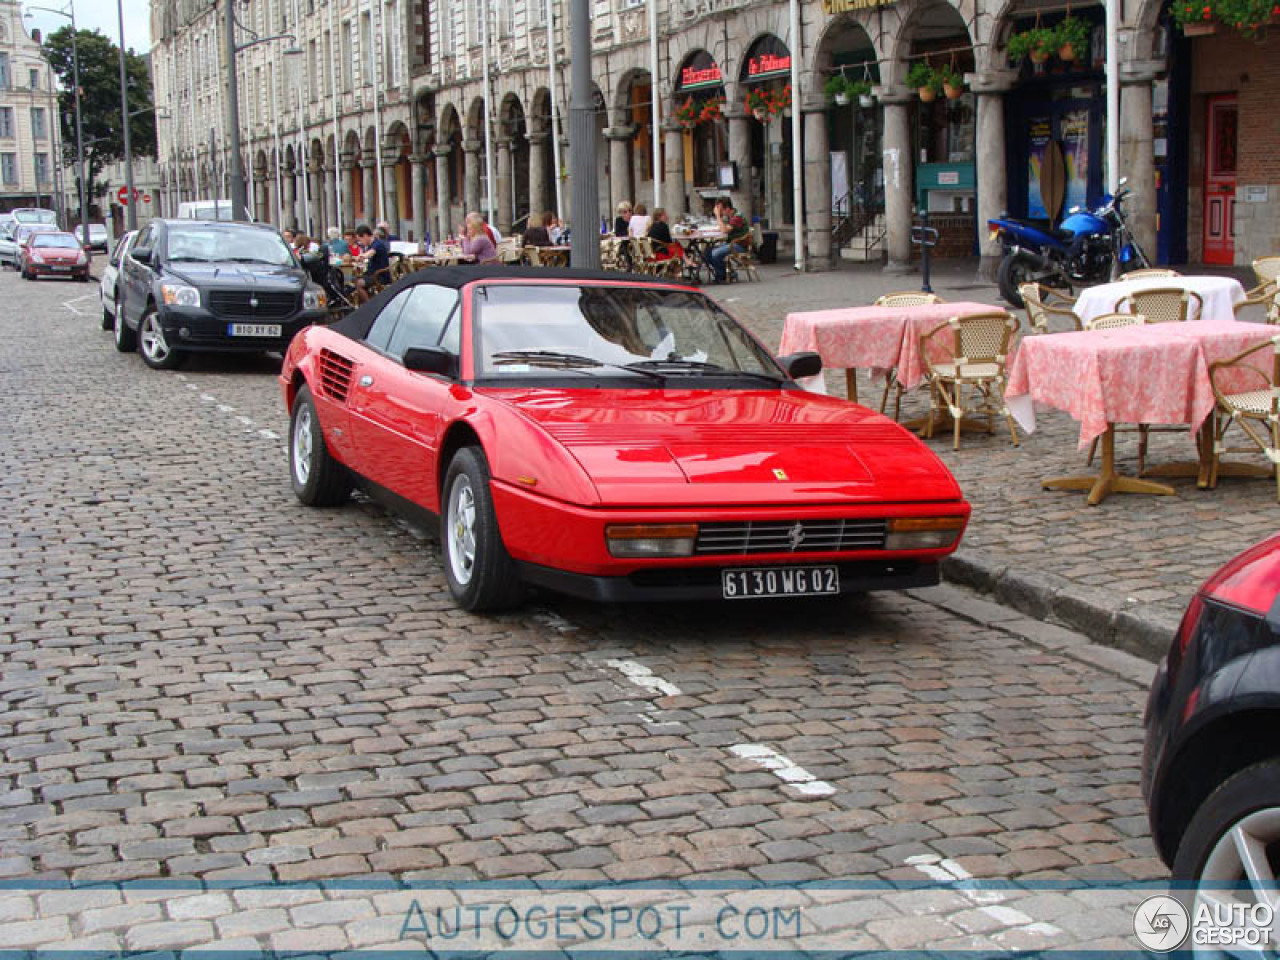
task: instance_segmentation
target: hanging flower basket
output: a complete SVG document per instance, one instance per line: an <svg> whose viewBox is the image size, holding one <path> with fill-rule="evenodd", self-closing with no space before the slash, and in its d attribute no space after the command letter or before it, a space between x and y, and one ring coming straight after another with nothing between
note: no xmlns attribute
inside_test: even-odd
<svg viewBox="0 0 1280 960"><path fill-rule="evenodd" d="M1219 23L1231 27L1247 38L1256 40L1264 37L1268 26L1280 19L1280 5L1273 0L1175 0L1171 8L1174 20L1186 36L1201 36L1211 34Z"/></svg>
<svg viewBox="0 0 1280 960"><path fill-rule="evenodd" d="M942 75L926 62L921 61L914 64L908 72L905 81L908 87L915 88L921 101L925 103L933 102L942 91L943 81Z"/></svg>
<svg viewBox="0 0 1280 960"><path fill-rule="evenodd" d="M788 110L791 106L791 88L789 84L780 90L774 91L761 88L753 88L747 92L746 106L757 120L763 123L769 123L775 116Z"/></svg>
<svg viewBox="0 0 1280 960"><path fill-rule="evenodd" d="M676 107L673 113L674 118L684 129L689 130L696 126L701 117L702 109L690 96L681 104Z"/></svg>
<svg viewBox="0 0 1280 960"><path fill-rule="evenodd" d="M1070 62L1087 54L1093 30L1092 22L1068 14L1053 30L1057 46L1057 56L1065 62Z"/></svg>
<svg viewBox="0 0 1280 960"><path fill-rule="evenodd" d="M952 66L948 65L938 70L938 75L941 81L944 94L948 100L955 100L962 96L965 90L963 80L960 73Z"/></svg>

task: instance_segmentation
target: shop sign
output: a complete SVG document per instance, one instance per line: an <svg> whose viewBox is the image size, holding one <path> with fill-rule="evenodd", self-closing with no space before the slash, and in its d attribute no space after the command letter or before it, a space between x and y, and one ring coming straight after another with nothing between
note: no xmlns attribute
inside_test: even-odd
<svg viewBox="0 0 1280 960"><path fill-rule="evenodd" d="M789 54L762 53L752 57L748 61L748 79L755 80L761 80L790 73L791 63L791 58Z"/></svg>
<svg viewBox="0 0 1280 960"><path fill-rule="evenodd" d="M893 0L822 0L823 12L829 16L843 13L852 12L890 5Z"/></svg>
<svg viewBox="0 0 1280 960"><path fill-rule="evenodd" d="M680 71L680 90L698 90L702 87L718 87L722 80L719 64L702 65L694 63Z"/></svg>

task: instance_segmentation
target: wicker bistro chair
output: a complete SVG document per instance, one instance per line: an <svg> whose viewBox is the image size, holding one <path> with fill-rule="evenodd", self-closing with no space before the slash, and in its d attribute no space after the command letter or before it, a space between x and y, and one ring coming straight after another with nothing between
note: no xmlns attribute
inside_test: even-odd
<svg viewBox="0 0 1280 960"><path fill-rule="evenodd" d="M1208 482L1210 488L1216 487L1222 465L1221 456L1226 453L1261 452L1268 460L1277 485L1277 501L1280 502L1280 339L1274 338L1270 341L1258 344L1229 359L1209 364L1209 375L1216 401L1213 417L1213 444ZM1248 371L1248 379L1256 381L1256 389L1235 393L1225 393L1219 379L1228 371ZM1253 444L1246 447L1227 447L1223 442L1225 434L1233 424L1237 424ZM1269 370L1261 363L1270 359Z"/></svg>
<svg viewBox="0 0 1280 960"><path fill-rule="evenodd" d="M628 239L611 236L602 238L601 243L601 270L625 270L623 249Z"/></svg>
<svg viewBox="0 0 1280 960"><path fill-rule="evenodd" d="M1245 309L1256 306L1264 307L1266 322L1270 324L1280 324L1280 286L1273 282L1271 285L1263 284L1250 291L1245 299L1233 305L1233 314L1238 318L1240 313Z"/></svg>
<svg viewBox="0 0 1280 960"><path fill-rule="evenodd" d="M1007 356L1019 323L1018 319L1004 310L973 315L953 317L920 336L920 348L931 392L930 409L924 432L924 437L932 437L937 415L945 409L953 419L953 449L959 449L962 419L967 415L978 415L987 417L989 432L994 432L994 417L999 414L1007 420L1014 446L1019 444L1016 428L1003 398ZM948 360L938 362L932 359L935 344L950 336Z"/></svg>
<svg viewBox="0 0 1280 960"><path fill-rule="evenodd" d="M1191 315L1191 304L1195 305L1195 314L1198 318L1203 310L1203 300L1197 292L1178 287L1167 287L1136 291L1120 299L1115 306L1115 312L1128 312L1145 316L1147 323L1179 322L1188 320Z"/></svg>
<svg viewBox="0 0 1280 960"><path fill-rule="evenodd" d="M751 281L759 281L759 275L756 266L755 254L749 249L743 252L734 252L729 254L726 261L730 279L740 279L744 276Z"/></svg>
<svg viewBox="0 0 1280 960"><path fill-rule="evenodd" d="M462 255L461 245L444 243L438 243L434 245L432 255L434 260L440 265L453 265L457 263Z"/></svg>
<svg viewBox="0 0 1280 960"><path fill-rule="evenodd" d="M1081 321L1078 315L1068 307L1050 303L1046 298L1053 297L1066 303L1074 304L1074 300L1036 282L1019 285L1018 290L1023 299L1030 329L1038 333L1049 333L1049 321L1054 315L1069 319L1077 331L1082 328Z"/></svg>
<svg viewBox="0 0 1280 960"><path fill-rule="evenodd" d="M944 303L943 299L935 294L915 291L902 291L882 295L874 301L873 305L879 307L910 307ZM886 374L885 386L879 410L883 415L886 411L888 398L891 391L896 388L894 420L900 419L902 397L905 390L897 379L896 369L891 369Z"/></svg>
<svg viewBox="0 0 1280 960"><path fill-rule="evenodd" d="M644 237L635 239L637 257L636 261L639 265L642 272L650 275L678 279L682 276L684 267L681 256L662 258L656 257L652 239L648 237Z"/></svg>
<svg viewBox="0 0 1280 960"><path fill-rule="evenodd" d="M1147 320L1144 315L1129 313L1109 313L1100 315L1088 320L1082 321L1082 330L1108 330L1146 324Z"/></svg>
<svg viewBox="0 0 1280 960"><path fill-rule="evenodd" d="M498 242L496 250L498 261L505 264L519 264L522 260L522 238L518 236L504 238Z"/></svg>
<svg viewBox="0 0 1280 960"><path fill-rule="evenodd" d="M1280 256L1268 256L1254 260L1252 265L1258 284L1246 294L1251 297L1274 291L1280 281Z"/></svg>
<svg viewBox="0 0 1280 960"><path fill-rule="evenodd" d="M1179 272L1170 268L1144 268L1124 273L1122 280L1146 278L1175 278L1183 275Z"/></svg>

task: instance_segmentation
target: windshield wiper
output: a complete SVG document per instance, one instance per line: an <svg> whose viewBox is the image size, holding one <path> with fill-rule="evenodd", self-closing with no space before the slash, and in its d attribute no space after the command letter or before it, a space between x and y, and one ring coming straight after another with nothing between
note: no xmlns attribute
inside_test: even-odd
<svg viewBox="0 0 1280 960"><path fill-rule="evenodd" d="M263 264L277 266L281 266L285 265L275 261L266 260L261 258L245 257L229 257L223 259L222 262L234 263L255 264Z"/></svg>
<svg viewBox="0 0 1280 960"><path fill-rule="evenodd" d="M679 358L663 360L658 359L642 361L627 365L627 369L650 368L658 368L662 373L681 374L697 374L720 375L733 377L740 376L763 380L773 384L783 384L785 379L762 372L728 368L716 363Z"/></svg>
<svg viewBox="0 0 1280 960"><path fill-rule="evenodd" d="M606 367L639 374L658 380L664 380L662 373L628 364L626 365L603 361L588 356L544 350L514 350L501 352L493 355L492 362L496 365L500 365L525 362L534 365L571 369L585 367Z"/></svg>
<svg viewBox="0 0 1280 960"><path fill-rule="evenodd" d="M203 263L212 262L209 258L190 256L169 256L169 262L199 262Z"/></svg>

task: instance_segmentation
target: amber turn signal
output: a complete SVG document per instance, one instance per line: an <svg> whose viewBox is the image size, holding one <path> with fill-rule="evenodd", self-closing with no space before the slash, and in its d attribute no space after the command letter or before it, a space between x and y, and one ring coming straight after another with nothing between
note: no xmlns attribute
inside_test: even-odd
<svg viewBox="0 0 1280 960"><path fill-rule="evenodd" d="M685 557L692 555L698 531L697 524L614 524L606 526L605 534L610 553L613 557L626 558Z"/></svg>

